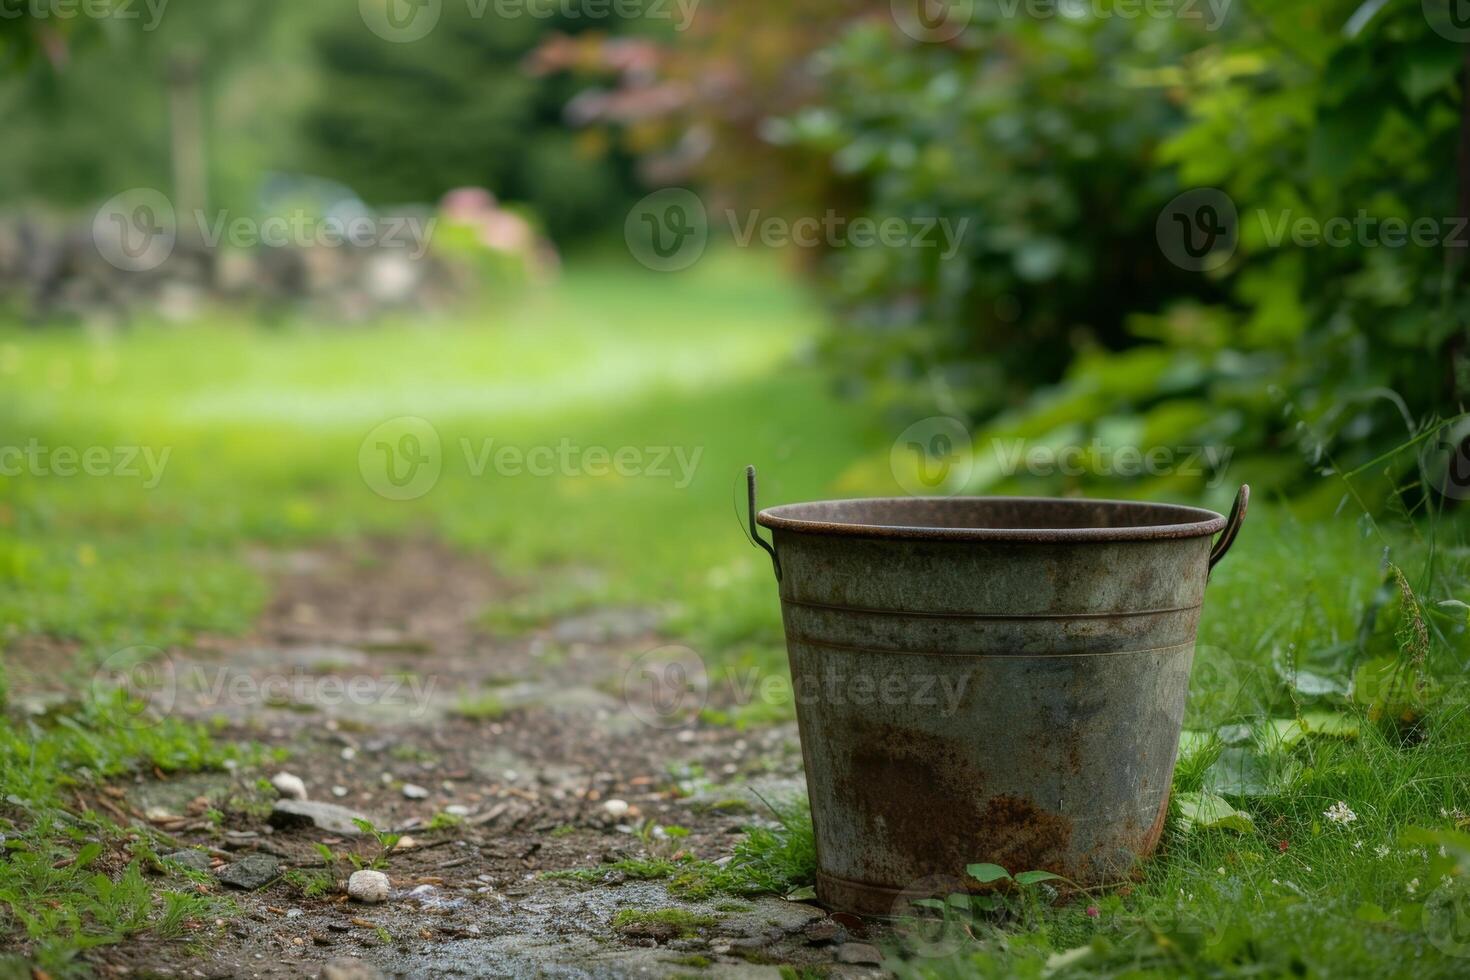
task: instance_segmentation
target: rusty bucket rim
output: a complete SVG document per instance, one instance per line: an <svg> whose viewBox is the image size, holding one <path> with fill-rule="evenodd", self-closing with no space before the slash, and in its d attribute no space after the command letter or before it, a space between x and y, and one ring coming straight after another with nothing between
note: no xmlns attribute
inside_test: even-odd
<svg viewBox="0 0 1470 980"><path fill-rule="evenodd" d="M1216 535L1227 526L1227 517L1209 509L1179 504L1079 497L992 496L959 496L951 497L884 497L850 498L784 504L762 509L756 519L759 525L776 531L863 538L912 540L1059 543L1173 540ZM918 507L952 504L1009 504L1040 505L1067 508L1114 506L1125 509L1144 508L1177 516L1179 520L1168 523L1115 527L1032 527L1026 528L952 527L822 520L799 516L814 509L836 505L908 505Z"/></svg>

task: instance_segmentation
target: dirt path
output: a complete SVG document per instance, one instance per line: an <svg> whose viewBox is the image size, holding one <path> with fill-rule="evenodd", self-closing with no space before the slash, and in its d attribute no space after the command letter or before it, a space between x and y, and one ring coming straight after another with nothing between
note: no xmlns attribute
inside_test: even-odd
<svg viewBox="0 0 1470 980"><path fill-rule="evenodd" d="M188 844L212 849L210 873L231 878L253 869L272 879L264 886L230 891L242 914L215 928L196 952L149 942L110 948L96 957L102 969L193 976L779 976L778 964L819 967L832 976L875 976L876 968L836 961L862 958L860 924L825 920L816 907L769 897L741 901L718 895L694 902L671 898L662 882L632 880L613 870L597 883L545 879L542 873L688 849L707 860L728 854L741 826L755 818L751 785L767 794L800 789L800 756L793 724L748 733L704 725L663 725L647 704L624 695L624 673L660 644L655 617L639 609L602 609L563 619L531 635L501 640L476 626L488 608L511 597L510 587L485 566L426 541L406 541L260 557L276 580L276 595L251 637L175 657L158 684L162 706L184 715L229 718L223 737L250 739L291 754L274 768L301 778L310 801L344 806L411 837L387 862L394 897L379 906L349 901L337 888L352 866L325 867L316 844L372 856L379 850L372 838L292 822L251 777L203 776L139 780L120 802ZM682 931L613 924L617 911L684 908L706 924ZM689 829L688 837L640 835L649 821ZM302 876L315 878L328 893L307 898ZM453 827L430 826L441 813L458 818Z"/></svg>

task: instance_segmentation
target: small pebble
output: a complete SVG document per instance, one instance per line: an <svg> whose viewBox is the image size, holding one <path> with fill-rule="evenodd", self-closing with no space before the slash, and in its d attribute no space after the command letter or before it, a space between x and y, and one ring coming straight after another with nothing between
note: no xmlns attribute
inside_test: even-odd
<svg viewBox="0 0 1470 980"><path fill-rule="evenodd" d="M402 792L403 796L409 799L426 799L429 795L429 791L424 787L416 784L406 783L402 788Z"/></svg>
<svg viewBox="0 0 1470 980"><path fill-rule="evenodd" d="M386 901L390 893L391 887L387 874L372 870L358 870L351 875L348 882L348 895L354 900L367 903L381 903Z"/></svg>
<svg viewBox="0 0 1470 980"><path fill-rule="evenodd" d="M461 804L452 804L445 807L445 812L453 816L461 817L468 816L470 812L470 808Z"/></svg>
<svg viewBox="0 0 1470 980"><path fill-rule="evenodd" d="M349 791L347 787L338 785L332 787L331 791L334 796L339 798L344 797L348 794Z"/></svg>
<svg viewBox="0 0 1470 980"><path fill-rule="evenodd" d="M307 791L304 781L299 777L288 772L280 772L271 777L271 784L281 797L303 801L307 799Z"/></svg>
<svg viewBox="0 0 1470 980"><path fill-rule="evenodd" d="M604 811L610 816L616 819L626 816L630 808L629 804L624 800L613 798L604 802L603 807Z"/></svg>

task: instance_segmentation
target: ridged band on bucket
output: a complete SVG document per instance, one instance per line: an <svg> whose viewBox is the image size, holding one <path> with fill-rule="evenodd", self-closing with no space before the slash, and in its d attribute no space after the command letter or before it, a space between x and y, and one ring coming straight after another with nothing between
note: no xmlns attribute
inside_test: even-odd
<svg viewBox="0 0 1470 980"><path fill-rule="evenodd" d="M1156 846L1165 818L1199 617L1210 570L1230 546L1246 510L1249 489L1243 486L1229 518L1200 508L1117 501L1028 498L893 498L787 505L756 512L754 468L748 471L751 534L771 555L779 587L818 853L818 896L831 907L867 914L900 914L920 879L965 880L965 865L988 861L1014 872L1049 869L1084 887L1121 880Z"/></svg>

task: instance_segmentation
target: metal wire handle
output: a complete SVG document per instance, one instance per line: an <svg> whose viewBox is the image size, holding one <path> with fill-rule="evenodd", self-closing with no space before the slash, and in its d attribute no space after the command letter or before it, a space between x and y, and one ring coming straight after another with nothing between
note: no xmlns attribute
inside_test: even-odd
<svg viewBox="0 0 1470 980"><path fill-rule="evenodd" d="M780 562L773 544L761 538L757 521L757 481L756 470L753 465L749 465L746 470L748 489L748 510L750 535L754 543L768 552L771 558L776 579L780 583L782 576Z"/></svg>
<svg viewBox="0 0 1470 980"><path fill-rule="evenodd" d="M1243 523L1249 505L1250 491L1249 485L1243 484L1239 490L1231 510L1226 520L1226 525L1212 547L1209 558L1209 570L1212 571L1215 566L1226 554L1235 540Z"/></svg>

